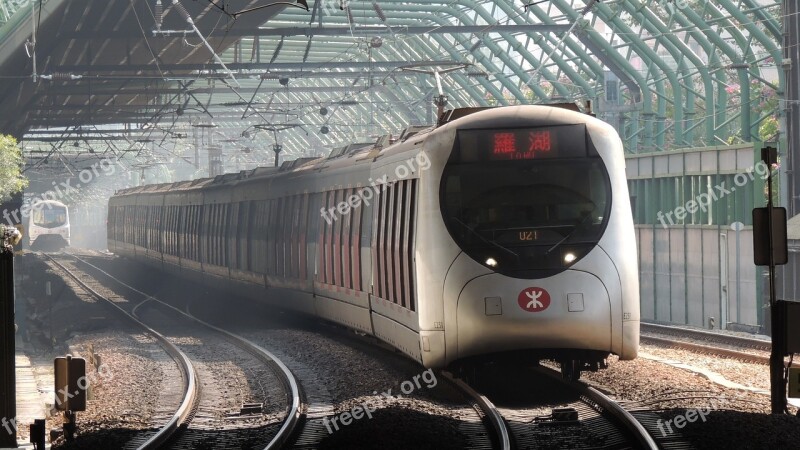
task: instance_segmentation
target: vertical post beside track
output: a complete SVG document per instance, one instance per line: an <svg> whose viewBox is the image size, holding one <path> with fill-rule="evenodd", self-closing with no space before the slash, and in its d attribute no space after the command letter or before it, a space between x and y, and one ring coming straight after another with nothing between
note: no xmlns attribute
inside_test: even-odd
<svg viewBox="0 0 800 450"><path fill-rule="evenodd" d="M13 247L9 239L11 231L0 225L0 447L17 448L17 436L15 422L16 413L15 358L14 278L13 259Z"/></svg>

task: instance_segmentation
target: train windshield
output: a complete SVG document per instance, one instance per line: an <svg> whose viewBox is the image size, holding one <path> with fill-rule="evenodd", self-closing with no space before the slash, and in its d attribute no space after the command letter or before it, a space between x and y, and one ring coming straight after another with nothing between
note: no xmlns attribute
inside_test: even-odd
<svg viewBox="0 0 800 450"><path fill-rule="evenodd" d="M42 204L32 208L32 220L34 225L46 228L54 228L65 225L67 221L67 209L63 206L46 204Z"/></svg>
<svg viewBox="0 0 800 450"><path fill-rule="evenodd" d="M506 139L517 140L516 144L505 143L503 149L517 147L523 156L506 157L503 153L492 154L497 150L496 137L490 132L459 132L459 139L443 175L441 199L443 217L452 236L464 251L475 260L501 273L521 277L538 277L549 276L564 270L577 261L596 245L606 225L610 211L610 184L605 166L595 151L575 137L580 130L585 143L585 129L554 133L548 139L527 129L506 134ZM556 134L563 134L560 145L565 145L565 139L575 140L571 149L553 147ZM550 154L543 158L536 152L549 146ZM550 141L537 146L530 144L537 139Z"/></svg>

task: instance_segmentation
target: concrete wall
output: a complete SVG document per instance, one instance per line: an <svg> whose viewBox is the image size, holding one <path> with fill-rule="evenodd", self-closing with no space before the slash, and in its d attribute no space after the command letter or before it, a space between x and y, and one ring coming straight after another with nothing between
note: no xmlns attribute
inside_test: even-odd
<svg viewBox="0 0 800 450"><path fill-rule="evenodd" d="M659 225L636 225L639 253L642 319L646 320L703 326L708 326L709 318L713 317L718 328L722 322L732 322L750 325L758 325L763 323L759 313L761 307L758 292L757 274L759 270L753 263L752 227L746 227L739 232L738 273L737 278L736 234L733 230L712 226L692 226L663 228Z"/></svg>
<svg viewBox="0 0 800 450"><path fill-rule="evenodd" d="M636 226L636 235L639 251L642 319L647 320L707 327L712 316L718 329L721 324L734 323L756 326L763 326L760 268L753 264L752 207L763 205L765 169L755 174L756 150L760 145L741 145L698 148L627 156L627 171ZM701 196L708 202L704 209L690 204ZM739 222L738 234L731 226Z"/></svg>

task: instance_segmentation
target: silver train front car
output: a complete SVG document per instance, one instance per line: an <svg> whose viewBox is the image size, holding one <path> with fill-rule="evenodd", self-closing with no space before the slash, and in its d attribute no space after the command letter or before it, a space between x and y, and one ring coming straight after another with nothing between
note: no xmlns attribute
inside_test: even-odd
<svg viewBox="0 0 800 450"><path fill-rule="evenodd" d="M432 162L429 170L422 172L420 191L420 218L416 238L419 298L442 301L420 301L420 325L436 350L423 355L425 365L439 367L458 361L533 358L555 359L578 368L597 368L611 352L625 361L636 357L639 344L639 290L636 246L621 139L610 125L592 117L564 109L530 106L486 110L451 122L428 135L422 147Z"/></svg>

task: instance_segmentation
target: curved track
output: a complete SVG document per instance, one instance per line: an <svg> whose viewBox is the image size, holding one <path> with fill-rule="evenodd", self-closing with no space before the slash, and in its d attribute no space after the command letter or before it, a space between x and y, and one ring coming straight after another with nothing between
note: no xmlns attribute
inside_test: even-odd
<svg viewBox="0 0 800 450"><path fill-rule="evenodd" d="M511 443L511 434L499 410L486 396L482 395L476 391L465 382L456 378L450 372L441 372L444 378L461 390L470 398L475 402L475 406L483 412L486 420L490 423L491 427L495 435L495 440L500 450L509 450L512 448Z"/></svg>
<svg viewBox="0 0 800 450"><path fill-rule="evenodd" d="M519 399L529 393L520 388L513 388L519 395L513 395L514 399L505 398L492 401L485 395L478 393L472 386L445 373L446 377L471 397L484 413L494 432L494 441L499 449L550 447L554 446L566 448L613 448L658 449L658 446L648 430L637 418L618 403L596 389L580 381L565 381L558 371L541 366L534 369L524 380L534 386L532 399ZM573 407L577 415L566 420L554 416L543 416L542 411L555 405ZM503 397L503 394L492 394L491 397ZM511 405L495 406L502 403L511 403ZM577 434L586 434L586 437L576 437ZM489 386L496 385L494 380ZM549 387L541 388L546 383ZM508 382L504 379L498 383Z"/></svg>
<svg viewBox="0 0 800 450"><path fill-rule="evenodd" d="M658 446L652 436L636 417L635 417L618 403L597 389L581 381L568 381L564 380L560 373L552 369L540 367L537 370L550 377L563 383L580 394L582 400L602 413L610 417L622 428L627 430L628 434L636 444L634 448L649 449L658 449Z"/></svg>
<svg viewBox="0 0 800 450"><path fill-rule="evenodd" d="M87 292L98 300L102 300L116 309L118 313L153 336L176 363L183 376L184 384L184 395L179 407L169 421L154 433L149 433L134 439L134 445L140 450L160 448L184 425L190 420L197 407L198 399L198 386L195 368L190 359L164 336L142 322L133 314L125 310L96 291L50 254L43 253L46 257Z"/></svg>
<svg viewBox="0 0 800 450"><path fill-rule="evenodd" d="M154 302L223 336L230 342L259 359L266 365L275 368L273 372L280 375L289 393L290 402L286 416L280 428L264 448L269 449L277 449L285 445L293 434L301 420L301 401L302 395L299 384L289 369L276 357L265 349L241 337L196 318L134 288L90 263L74 255L69 256L88 266L129 290L143 296L145 300L137 305L130 313L99 293L51 255L46 255L50 260L92 296L113 306L121 314L154 336L175 360L184 375L185 385L185 394L180 406L171 419L157 431L135 439L135 448L142 449L158 448L177 438L179 430L183 430L191 422L199 404L199 387L195 369L189 357L181 351L164 336L145 324L136 317L136 310L147 302Z"/></svg>

